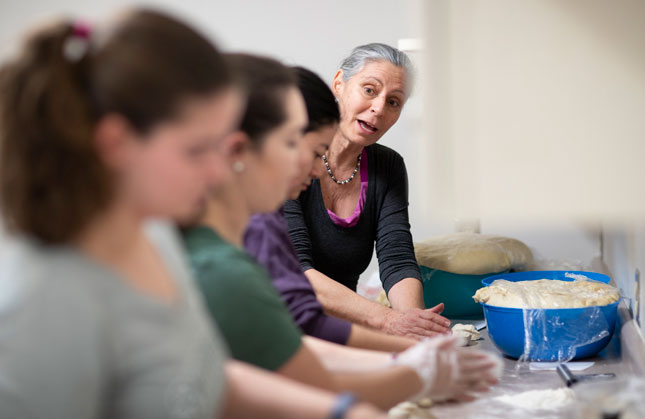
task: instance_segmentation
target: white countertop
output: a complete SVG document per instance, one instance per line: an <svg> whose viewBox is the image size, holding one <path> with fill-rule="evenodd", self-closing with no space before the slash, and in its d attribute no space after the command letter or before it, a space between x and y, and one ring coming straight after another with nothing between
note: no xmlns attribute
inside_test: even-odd
<svg viewBox="0 0 645 419"><path fill-rule="evenodd" d="M466 403L447 403L435 404L431 410L432 414L439 418L453 419L466 418L568 418L575 417L578 407L573 404L566 407L550 410L533 410L518 408L499 400L499 396L516 394L533 390L554 390L566 388L564 383L555 370L549 371L530 371L528 363L520 363L516 360L503 356L504 368L503 375L498 385L475 401ZM577 375L604 373L615 373L618 379L634 373L634 369L621 357L621 324L619 324L613 337L608 346L597 355L583 361L593 361L594 365L582 371L573 371ZM491 341L486 328L480 331L482 337L473 348L477 348L501 354ZM476 321L453 321L453 324L458 323L476 323Z"/></svg>

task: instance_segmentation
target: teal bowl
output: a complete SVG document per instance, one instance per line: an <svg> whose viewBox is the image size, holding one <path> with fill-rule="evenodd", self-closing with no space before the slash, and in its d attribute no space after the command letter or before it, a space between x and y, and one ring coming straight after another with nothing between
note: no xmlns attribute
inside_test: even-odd
<svg viewBox="0 0 645 419"><path fill-rule="evenodd" d="M442 315L452 319L483 319L484 317L482 306L474 301L472 297L478 289L482 287L481 281L487 277L500 274L508 273L510 270L494 273L475 275L457 274L435 269L420 265L423 284L423 290L425 306L430 308L442 302L446 305Z"/></svg>

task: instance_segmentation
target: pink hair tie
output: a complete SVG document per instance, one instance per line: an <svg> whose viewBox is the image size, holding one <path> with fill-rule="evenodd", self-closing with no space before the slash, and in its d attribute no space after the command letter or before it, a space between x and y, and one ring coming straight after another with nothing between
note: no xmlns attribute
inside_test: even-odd
<svg viewBox="0 0 645 419"><path fill-rule="evenodd" d="M85 22L77 21L73 24L72 34L65 40L63 47L63 53L66 59L71 62L78 62L83 58L89 48L89 41L91 33L91 26Z"/></svg>
<svg viewBox="0 0 645 419"><path fill-rule="evenodd" d="M91 32L91 26L88 22L80 21L75 21L73 25L73 36L81 38L87 40L89 39Z"/></svg>

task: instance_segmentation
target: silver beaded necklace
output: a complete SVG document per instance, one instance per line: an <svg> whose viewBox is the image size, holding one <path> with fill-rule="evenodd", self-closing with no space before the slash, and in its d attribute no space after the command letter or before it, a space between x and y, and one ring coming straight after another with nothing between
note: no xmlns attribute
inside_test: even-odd
<svg viewBox="0 0 645 419"><path fill-rule="evenodd" d="M357 164L350 177L342 181L337 180L335 176L332 173L331 169L329 165L326 156L326 152L325 154L321 155L329 175L333 181L340 185L346 184L353 180L360 167L361 157L362 156L360 153L357 159Z"/></svg>

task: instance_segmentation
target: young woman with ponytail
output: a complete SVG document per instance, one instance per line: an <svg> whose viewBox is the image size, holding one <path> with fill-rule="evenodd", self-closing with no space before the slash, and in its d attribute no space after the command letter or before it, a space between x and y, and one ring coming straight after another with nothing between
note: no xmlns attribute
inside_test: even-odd
<svg viewBox="0 0 645 419"><path fill-rule="evenodd" d="M190 219L205 201L208 191L224 175L216 148L238 122L243 99L231 85L229 72L219 52L206 39L185 24L155 11L133 10L96 29L62 21L34 31L17 56L0 66L0 212L12 242L4 247L0 268L0 418L90 418L329 417L333 409L349 418L382 417L376 410L361 404L350 405L345 397L336 402L333 394L308 389L229 359L217 329L208 322L170 225L159 219Z"/></svg>

